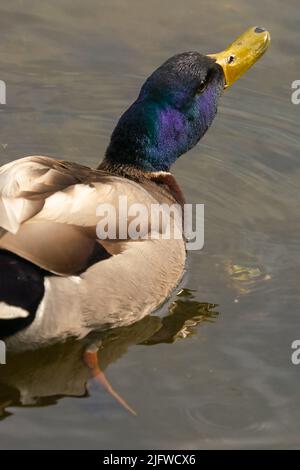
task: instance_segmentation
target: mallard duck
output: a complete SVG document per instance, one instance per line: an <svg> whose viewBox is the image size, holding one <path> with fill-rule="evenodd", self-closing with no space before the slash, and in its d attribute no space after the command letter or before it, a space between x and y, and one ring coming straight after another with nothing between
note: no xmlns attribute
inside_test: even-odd
<svg viewBox="0 0 300 470"><path fill-rule="evenodd" d="M152 204L184 204L184 197L170 169L173 163L196 144L212 124L222 92L246 71L265 51L269 43L269 33L263 28L254 27L248 30L220 54L204 55L197 52L180 53L170 58L151 74L142 87L137 99L122 116L113 132L104 159L96 169L43 156L29 156L4 165L0 170L0 329L1 337L10 337L10 344L23 344L30 347L68 337L82 338L95 329L103 329L131 324L152 312L166 299L178 284L183 274L186 257L186 247L183 237L179 239L99 239L96 233L98 204L103 202L117 207L119 195L126 195L129 204L141 203L148 207Z"/></svg>

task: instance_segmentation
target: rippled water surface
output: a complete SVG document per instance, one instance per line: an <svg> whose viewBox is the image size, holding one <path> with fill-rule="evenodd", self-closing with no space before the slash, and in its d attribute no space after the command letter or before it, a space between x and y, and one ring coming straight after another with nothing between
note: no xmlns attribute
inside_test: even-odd
<svg viewBox="0 0 300 470"><path fill-rule="evenodd" d="M127 328L108 333L101 338L100 362L113 386L137 412L137 417L131 415L100 387L90 382L86 389L88 373L81 359L84 344L71 342L41 351L9 356L7 365L0 368L0 448L188 448L299 447L300 400L299 396L300 368L291 364L291 342L300 337L299 285L300 279L299 165L300 151L299 121L300 107L291 103L291 82L300 78L299 41L300 8L298 0L210 1L206 0L138 1L55 0L50 2L14 0L0 3L1 56L1 79L7 83L7 105L0 108L0 164L28 154L45 154L95 166L102 157L111 132L118 117L135 97L146 76L165 59L177 52L188 50L215 52L223 48L250 25L261 24L271 31L273 42L266 56L224 95L218 116L209 132L198 146L175 165L174 172L189 201L205 203L205 248L190 254L182 291L165 305L159 313Z"/></svg>

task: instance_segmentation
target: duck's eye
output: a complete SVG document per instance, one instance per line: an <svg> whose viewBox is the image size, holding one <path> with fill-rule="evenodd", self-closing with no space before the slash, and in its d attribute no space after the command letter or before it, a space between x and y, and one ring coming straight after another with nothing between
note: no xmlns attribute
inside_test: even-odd
<svg viewBox="0 0 300 470"><path fill-rule="evenodd" d="M228 58L227 62L229 63L227 64L231 64L235 62L235 56L234 55L230 55Z"/></svg>
<svg viewBox="0 0 300 470"><path fill-rule="evenodd" d="M202 80L198 86L196 92L198 94L202 93L205 89L207 85L208 81L209 80Z"/></svg>

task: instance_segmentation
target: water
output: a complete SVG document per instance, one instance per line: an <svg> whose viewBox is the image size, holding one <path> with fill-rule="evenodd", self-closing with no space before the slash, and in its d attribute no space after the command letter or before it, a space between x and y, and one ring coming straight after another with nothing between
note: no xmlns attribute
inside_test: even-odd
<svg viewBox="0 0 300 470"><path fill-rule="evenodd" d="M174 167L174 172L189 201L205 203L206 241L204 250L190 254L181 295L172 297L160 313L129 328L110 333L102 338L101 364L114 387L138 413L134 418L96 384L89 383L88 392L84 386L89 375L81 360L83 343L66 343L41 352L8 357L8 366L0 366L0 401L3 419L0 423L0 448L230 448L299 447L300 402L298 389L300 368L291 364L291 342L300 337L299 292L299 182L299 107L291 103L291 82L299 78L299 2L288 0L283 4L278 0L189 1L147 2L56 0L50 2L13 0L0 6L1 44L1 79L7 83L7 105L0 108L0 156L1 164L27 154L41 154L59 157L95 166L102 156L117 118L135 97L145 77L166 58L181 51L215 52L222 49L250 25L263 25L272 32L272 45L266 56L224 95L217 119L199 146L181 159Z"/></svg>

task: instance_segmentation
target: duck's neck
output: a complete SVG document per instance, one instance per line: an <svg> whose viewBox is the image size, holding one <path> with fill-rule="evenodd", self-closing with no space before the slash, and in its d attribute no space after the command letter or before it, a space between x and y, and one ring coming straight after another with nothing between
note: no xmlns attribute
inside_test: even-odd
<svg viewBox="0 0 300 470"><path fill-rule="evenodd" d="M105 157L103 161L98 165L97 169L110 173L117 176L125 177L131 179L135 181L141 181L150 177L154 173L165 173L163 172L152 172L146 171L134 165L120 162Z"/></svg>
<svg viewBox="0 0 300 470"><path fill-rule="evenodd" d="M106 151L105 160L116 167L123 165L146 172L157 172L162 171L169 172L170 167L177 159L181 155L194 146L199 139L199 130L194 120L193 111L189 113L184 113L172 106L166 101L162 100L158 101L149 98L139 97L135 103L122 115L117 125L112 134L110 143Z"/></svg>

